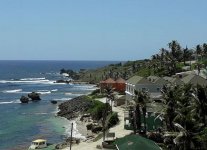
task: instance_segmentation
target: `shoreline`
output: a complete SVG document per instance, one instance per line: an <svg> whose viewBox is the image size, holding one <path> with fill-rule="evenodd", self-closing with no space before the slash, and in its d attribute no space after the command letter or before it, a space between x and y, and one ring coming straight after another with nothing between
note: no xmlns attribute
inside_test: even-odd
<svg viewBox="0 0 207 150"><path fill-rule="evenodd" d="M80 120L80 116L78 117L74 120L78 122L77 123L76 127L78 132L83 135L87 135L86 138L84 141L83 138L79 144L73 144L72 147L73 150L94 150L98 149L97 146L102 147L103 138L100 139L96 141L94 141L87 137L90 133L88 133L86 127L86 123L81 121ZM108 132L114 132L115 134L115 138L119 138L132 133L134 131L129 130L125 130L124 127L124 108L123 108L119 106L115 107L113 106L114 113L115 112L117 112L119 117L120 122L116 125L108 130L110 131ZM95 99L105 103L106 99L105 97L103 98ZM67 147L62 150L69 150L69 147ZM95 137L94 135L99 135L97 134L93 134L94 137Z"/></svg>

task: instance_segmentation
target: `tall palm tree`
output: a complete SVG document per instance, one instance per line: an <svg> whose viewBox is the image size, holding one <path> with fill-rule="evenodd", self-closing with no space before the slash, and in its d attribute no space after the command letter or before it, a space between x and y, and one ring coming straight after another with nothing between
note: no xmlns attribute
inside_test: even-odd
<svg viewBox="0 0 207 150"><path fill-rule="evenodd" d="M207 88L205 87L203 87L199 85L197 85L197 100L196 98L197 102L196 100L197 104L196 102L197 108L197 113L198 113L200 118L201 118L203 124L206 125L207 123L206 119L207 119L206 117L207 113Z"/></svg>
<svg viewBox="0 0 207 150"><path fill-rule="evenodd" d="M203 50L202 51L202 46L198 44L197 46L196 44L196 50L197 58L198 60L198 55L202 56L201 57L201 61L202 60Z"/></svg>
<svg viewBox="0 0 207 150"><path fill-rule="evenodd" d="M179 43L175 40L171 41L173 42L168 43L168 45L170 49L172 57L176 60L180 62L182 59L182 49Z"/></svg>
<svg viewBox="0 0 207 150"><path fill-rule="evenodd" d="M203 54L205 55L205 59L206 59L207 53L207 43L204 43L203 46Z"/></svg>
<svg viewBox="0 0 207 150"><path fill-rule="evenodd" d="M185 66L186 64L186 60L190 60L192 56L192 51L188 49L187 45L185 49L183 49L183 60Z"/></svg>
<svg viewBox="0 0 207 150"><path fill-rule="evenodd" d="M147 92L145 91L139 91L135 90L135 98L136 96L135 100L136 104L136 108L137 114L140 115L140 116L137 116L140 118L137 118L138 122L137 122L138 124L137 125L139 128L141 124L141 115L140 114L139 113L141 109L142 111L143 118L144 124L144 131L145 133L147 129L146 128L146 118L147 108L146 104L149 100L149 96Z"/></svg>

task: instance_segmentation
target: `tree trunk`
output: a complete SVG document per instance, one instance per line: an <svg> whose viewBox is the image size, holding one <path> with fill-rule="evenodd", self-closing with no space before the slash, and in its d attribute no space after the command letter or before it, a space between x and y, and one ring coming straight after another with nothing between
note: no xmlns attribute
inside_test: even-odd
<svg viewBox="0 0 207 150"><path fill-rule="evenodd" d="M146 107L143 107L142 110L144 122L144 131L146 134L146 129L147 131L146 126Z"/></svg>
<svg viewBox="0 0 207 150"><path fill-rule="evenodd" d="M138 104L137 103L135 112L136 124L136 129L140 131L141 127L141 118L140 105Z"/></svg>

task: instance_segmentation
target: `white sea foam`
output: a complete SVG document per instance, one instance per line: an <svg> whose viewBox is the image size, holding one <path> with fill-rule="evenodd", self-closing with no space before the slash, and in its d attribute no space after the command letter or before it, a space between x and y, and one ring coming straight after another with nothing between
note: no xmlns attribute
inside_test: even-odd
<svg viewBox="0 0 207 150"><path fill-rule="evenodd" d="M10 101L0 102L0 106L2 104L10 104L21 103L20 100L12 100L14 101Z"/></svg>
<svg viewBox="0 0 207 150"><path fill-rule="evenodd" d="M86 137L80 134L77 128L77 124L76 121L72 120L74 121L70 121L70 123L73 123L73 133L72 131L73 137L74 137L82 139L86 139ZM71 126L65 125L67 126L63 126L66 128L65 133L68 137L71 133Z"/></svg>
<svg viewBox="0 0 207 150"><path fill-rule="evenodd" d="M52 92L48 90L39 90L36 92L43 95L46 94L50 94Z"/></svg>
<svg viewBox="0 0 207 150"><path fill-rule="evenodd" d="M21 84L66 84L64 83L55 83L55 81L51 80L43 79L45 80L25 80L21 79L23 80L0 80L0 83L4 84L9 83L19 84L17 83Z"/></svg>
<svg viewBox="0 0 207 150"><path fill-rule="evenodd" d="M85 94L77 93L72 93L68 92L70 93L65 93L65 95L72 96L80 96Z"/></svg>
<svg viewBox="0 0 207 150"><path fill-rule="evenodd" d="M45 80L47 78L43 77L45 78L27 78L19 79L22 81L30 81L41 80Z"/></svg>
<svg viewBox="0 0 207 150"><path fill-rule="evenodd" d="M58 98L60 99L55 99L53 100L60 101L65 101L73 99L71 98Z"/></svg>
<svg viewBox="0 0 207 150"><path fill-rule="evenodd" d="M45 113L41 112L43 113L33 113L36 115L45 115L49 113Z"/></svg>
<svg viewBox="0 0 207 150"><path fill-rule="evenodd" d="M59 90L58 89L55 89L51 90L51 92L55 92Z"/></svg>
<svg viewBox="0 0 207 150"><path fill-rule="evenodd" d="M4 93L17 93L22 92L22 89L15 89L13 90L6 90L2 92Z"/></svg>
<svg viewBox="0 0 207 150"><path fill-rule="evenodd" d="M77 85L73 88L75 88L83 90L88 90L93 91L91 90L96 90L98 88L94 85Z"/></svg>

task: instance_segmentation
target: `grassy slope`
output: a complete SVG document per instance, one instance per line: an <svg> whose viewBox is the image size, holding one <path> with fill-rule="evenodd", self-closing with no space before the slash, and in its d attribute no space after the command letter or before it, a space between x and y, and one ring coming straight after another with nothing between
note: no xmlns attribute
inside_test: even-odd
<svg viewBox="0 0 207 150"><path fill-rule="evenodd" d="M147 76L148 76L150 70L151 73L151 69L147 69L146 70L146 65L147 61L141 60L137 61L129 61L123 64L113 64L100 68L93 70L88 70L84 72L80 73L80 77L81 81L96 83L97 83L102 80L104 80L110 77L114 78L121 77L125 79L127 79L134 75Z"/></svg>

